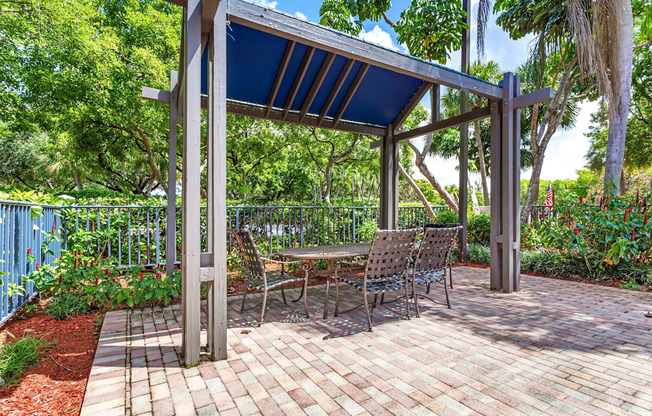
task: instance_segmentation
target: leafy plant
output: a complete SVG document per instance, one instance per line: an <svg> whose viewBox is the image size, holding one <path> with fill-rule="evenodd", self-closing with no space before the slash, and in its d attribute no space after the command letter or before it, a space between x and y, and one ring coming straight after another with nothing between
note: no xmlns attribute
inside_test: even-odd
<svg viewBox="0 0 652 416"><path fill-rule="evenodd" d="M378 225L375 219L369 219L364 221L360 227L356 230L358 237L361 242L372 242L375 232L378 228Z"/></svg>
<svg viewBox="0 0 652 416"><path fill-rule="evenodd" d="M481 212L480 214L474 215L468 218L468 230L467 239L469 244L477 244L487 246L489 246L491 233L490 226L490 215Z"/></svg>
<svg viewBox="0 0 652 416"><path fill-rule="evenodd" d="M0 348L0 376L4 385L17 385L20 381L22 376L29 366L37 363L41 352L51 347L54 343L46 341L44 337L24 336L18 340L11 332L6 333L13 339L5 344Z"/></svg>
<svg viewBox="0 0 652 416"><path fill-rule="evenodd" d="M486 266L490 266L490 250L488 247L477 244L470 244L467 248L467 260L470 262L475 263Z"/></svg>
<svg viewBox="0 0 652 416"><path fill-rule="evenodd" d="M560 198L555 206L555 214L552 218L544 219L538 223L538 232L544 244L568 256L578 256L583 259L590 276L596 278L605 273L612 274L615 268L622 262L641 265L649 263L648 255L652 242L652 225L648 220L650 209L648 202L652 195L621 196L617 197L607 196L593 199L590 203L572 193L568 193Z"/></svg>
<svg viewBox="0 0 652 416"><path fill-rule="evenodd" d="M58 320L65 320L80 315L84 314L89 312L89 305L85 299L76 294L63 292L54 296L52 300L48 305L46 311L54 318Z"/></svg>
<svg viewBox="0 0 652 416"><path fill-rule="evenodd" d="M453 223L458 223L459 219L459 218L458 214L453 211L449 210L443 210L445 211L441 211L437 212L436 217L436 221L439 223L444 223L448 224Z"/></svg>

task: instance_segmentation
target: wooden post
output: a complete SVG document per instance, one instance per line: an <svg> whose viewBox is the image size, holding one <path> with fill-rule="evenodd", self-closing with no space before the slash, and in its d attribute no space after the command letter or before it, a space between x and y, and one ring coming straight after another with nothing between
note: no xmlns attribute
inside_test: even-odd
<svg viewBox="0 0 652 416"><path fill-rule="evenodd" d="M185 366L193 366L199 364L200 346L200 181L201 115L201 0L188 0L187 7L184 11L185 29L184 79L182 80L184 109L183 114L183 178L182 229L182 273L183 277L182 292L182 340Z"/></svg>
<svg viewBox="0 0 652 416"><path fill-rule="evenodd" d="M398 229L398 164L398 144L393 141L393 127L391 124L387 126L386 135L382 138L380 176L380 222L379 227L382 229Z"/></svg>
<svg viewBox="0 0 652 416"><path fill-rule="evenodd" d="M468 213L468 124L462 124L460 128L459 178L459 222L462 227L460 231L458 240L461 259L466 260ZM462 41L461 72L468 74L470 71L470 16L471 12L469 0L463 0L463 8L466 13L465 21L469 29L462 29ZM469 94L468 89L462 88L460 92L460 115L469 111Z"/></svg>
<svg viewBox="0 0 652 416"><path fill-rule="evenodd" d="M520 85L520 79L511 73L505 73L502 83L504 93L499 112L497 103L492 102L492 131L491 148L492 170L491 227L491 289L500 289L506 292L519 291L520 283L520 146L520 110L514 106L514 97L518 96Z"/></svg>
<svg viewBox="0 0 652 416"><path fill-rule="evenodd" d="M226 359L227 339L227 317L226 264L227 248L226 235L227 231L226 222L226 113L226 2L219 2L211 35L209 59L209 94L208 117L209 122L208 159L208 176L209 198L208 205L210 245L209 250L211 255L212 265L209 275L213 276L207 281L208 313L207 341L212 360Z"/></svg>
<svg viewBox="0 0 652 416"><path fill-rule="evenodd" d="M168 276L173 269L176 258L176 163L177 141L177 132L178 112L177 108L178 86L178 75L177 71L171 71L170 76L169 126L169 156L168 179L168 196L166 226L166 269Z"/></svg>

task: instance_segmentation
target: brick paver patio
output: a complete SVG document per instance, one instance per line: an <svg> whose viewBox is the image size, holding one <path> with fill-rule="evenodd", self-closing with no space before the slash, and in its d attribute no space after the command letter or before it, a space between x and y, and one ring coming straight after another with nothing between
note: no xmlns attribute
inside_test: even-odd
<svg viewBox="0 0 652 416"><path fill-rule="evenodd" d="M455 287L451 292L452 309L426 301L421 302L421 318L406 320L381 308L376 310L374 333L366 333L363 310L321 320L323 286L309 289L312 319L305 319L278 302L272 302L267 324L260 327L249 327L260 311L238 314L239 298L229 300L228 360L185 369L179 365L181 306L108 313L105 320L81 415L117 415L302 414L482 414L491 415L514 414L600 415L619 414L652 415L652 320L642 315L652 307L652 294L523 275L521 292L509 294L488 291L488 270L458 267L454 272ZM360 294L347 288L341 295L360 299ZM436 287L433 295L443 299L442 287ZM402 303L392 303L391 308L401 310Z"/></svg>

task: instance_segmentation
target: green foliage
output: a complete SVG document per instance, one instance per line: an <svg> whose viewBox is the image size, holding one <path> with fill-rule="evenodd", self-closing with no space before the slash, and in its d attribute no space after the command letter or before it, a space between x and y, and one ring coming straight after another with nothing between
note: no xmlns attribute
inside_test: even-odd
<svg viewBox="0 0 652 416"><path fill-rule="evenodd" d="M541 240L537 229L535 224L521 223L521 250L530 250L541 246Z"/></svg>
<svg viewBox="0 0 652 416"><path fill-rule="evenodd" d="M489 266L491 257L489 248L485 246L477 244L470 244L467 248L467 261L485 266Z"/></svg>
<svg viewBox="0 0 652 416"><path fill-rule="evenodd" d="M60 292L55 295L48 305L46 311L54 318L60 320L65 320L80 315L85 314L89 312L89 305L85 299L76 294L65 292Z"/></svg>
<svg viewBox="0 0 652 416"><path fill-rule="evenodd" d="M378 223L374 220L370 219L365 221L357 230L357 234L359 238L360 242L372 242L375 232L378 228Z"/></svg>
<svg viewBox="0 0 652 416"><path fill-rule="evenodd" d="M46 341L44 337L40 337L24 336L19 339L9 332L6 333L12 338L8 342L4 343L0 349L0 375L4 385L18 385L21 380L24 373L30 366L38 362L40 354L45 350L51 347L55 343Z"/></svg>
<svg viewBox="0 0 652 416"><path fill-rule="evenodd" d="M444 210L436 213L436 222L438 223L451 224L458 223L459 219L459 218L458 214L453 211L449 210Z"/></svg>
<svg viewBox="0 0 652 416"><path fill-rule="evenodd" d="M487 246L490 244L490 218L489 214L481 213L469 217L467 222L468 228L467 239L469 244L475 244Z"/></svg>
<svg viewBox="0 0 652 416"><path fill-rule="evenodd" d="M544 245L555 249L568 256L578 256L584 259L589 275L596 278L603 274L612 274L614 268L622 262L643 265L649 262L648 254L652 243L652 226L648 220L650 207L647 203L648 197L652 202L652 193L646 197L639 196L605 197L589 202L569 192L557 201L555 208L556 216L538 222L538 230Z"/></svg>
<svg viewBox="0 0 652 416"><path fill-rule="evenodd" d="M362 24L360 21L354 19L349 9L342 1L336 0L325 0L322 4L319 11L320 19L319 23L322 25L327 26L339 31L353 35L359 35L363 29Z"/></svg>

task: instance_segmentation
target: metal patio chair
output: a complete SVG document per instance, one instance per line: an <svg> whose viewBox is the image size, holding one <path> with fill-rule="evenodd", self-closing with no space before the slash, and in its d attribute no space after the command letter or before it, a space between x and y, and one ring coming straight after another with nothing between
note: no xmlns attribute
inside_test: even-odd
<svg viewBox="0 0 652 416"><path fill-rule="evenodd" d="M382 296L388 292L405 290L406 308L406 316L409 320L410 311L408 293L408 266L413 250L416 235L421 230L415 229L409 230L377 230L374 236L363 278L353 278L338 276L336 280L336 298L335 317L339 312L339 282L347 283L363 293L363 301L368 323L368 330L372 333L372 316L378 295ZM370 311L368 298L370 294L374 294L374 301ZM356 309L360 305L345 312Z"/></svg>
<svg viewBox="0 0 652 416"><path fill-rule="evenodd" d="M242 314L245 310L245 302L248 291L263 291L263 296L260 323L261 325L264 320L266 309L268 290L281 286L281 291L283 303L288 305L283 286L288 283L300 281L304 281L303 290L305 294L307 287L307 275L301 278L290 275L285 269L285 265L297 263L301 263L301 261L281 261L260 256L257 247L249 230L233 230L229 232L235 240L237 245L238 255L242 260L242 264L244 271L244 279L245 289L243 295L241 309ZM266 271L263 260L281 265L281 270L273 271ZM307 304L307 297L304 296L304 306L306 317L310 317Z"/></svg>
<svg viewBox="0 0 652 416"><path fill-rule="evenodd" d="M434 283L442 283L445 291L447 305L450 310L450 303L446 281L446 270L454 242L460 227L456 226L448 228L426 228L415 260L413 266L408 278L412 291L412 296L415 305L416 315L419 318L419 313L418 300L419 296L426 298L434 302L434 300L424 295L417 294L416 285L426 285L429 294L430 285Z"/></svg>
<svg viewBox="0 0 652 416"><path fill-rule="evenodd" d="M450 228L461 227L460 223L432 223L424 225L424 231L429 228ZM453 288L452 269L452 248L447 261L447 266L449 270L449 284L451 289ZM455 244L455 240L453 246L453 248ZM429 292L429 287L428 290Z"/></svg>

